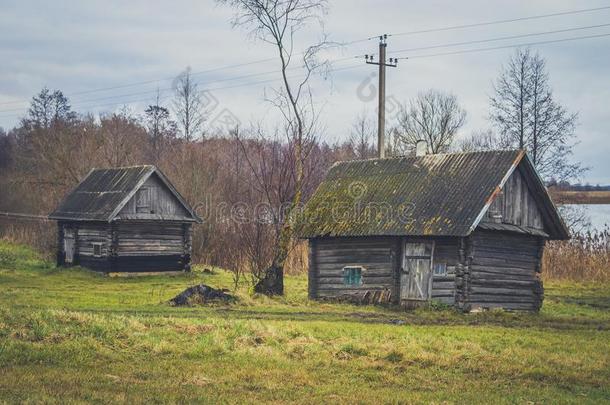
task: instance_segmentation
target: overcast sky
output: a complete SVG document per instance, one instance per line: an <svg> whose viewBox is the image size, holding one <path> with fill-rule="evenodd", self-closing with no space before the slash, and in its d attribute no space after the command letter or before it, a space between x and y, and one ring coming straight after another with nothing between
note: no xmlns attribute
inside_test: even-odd
<svg viewBox="0 0 610 405"><path fill-rule="evenodd" d="M142 1L61 1L0 0L0 126L10 129L26 111L28 100L44 86L61 90L70 97L74 109L80 112L107 112L128 104L138 114L153 100L158 87L164 102L169 102L171 78L190 65L201 88L207 89L214 125L220 126L233 116L245 125L254 122L273 123L277 118L264 97L277 82L277 64L274 59L250 64L276 56L269 45L249 37L245 30L231 27L232 10L208 0ZM431 54L604 34L610 34L610 26L592 28L468 45L398 52L393 51L600 25L610 24L610 9L464 29L391 36L388 41L389 56L424 56L402 61L387 73L388 125L391 124L393 103L407 100L423 90L434 88L454 93L468 113L468 120L460 135L488 128L488 99L493 81L514 49L502 49L438 56ZM488 1L384 1L332 0L323 30L331 40L341 42L356 41L383 33L391 34L609 6L610 1ZM591 167L584 180L594 183L610 184L610 37L603 37L531 46L546 59L555 98L571 111L579 112L578 141L574 157ZM314 97L322 110L321 121L325 127L323 139L332 142L348 137L355 115L363 111L374 114L377 99L370 97L370 83L375 84L374 68L354 56L376 52L377 40L368 40L335 49L324 56L335 60L330 77L314 80ZM300 33L299 51L322 35L321 27L312 25Z"/></svg>

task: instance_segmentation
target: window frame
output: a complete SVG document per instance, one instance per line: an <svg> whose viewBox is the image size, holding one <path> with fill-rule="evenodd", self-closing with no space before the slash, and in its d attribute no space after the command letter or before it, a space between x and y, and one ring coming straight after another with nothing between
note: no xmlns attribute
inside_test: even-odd
<svg viewBox="0 0 610 405"><path fill-rule="evenodd" d="M433 277L446 277L448 274L448 266L446 262L434 262L433 265L433 269L432 273ZM438 266L442 267L443 271L442 273L437 273L437 266Z"/></svg>
<svg viewBox="0 0 610 405"><path fill-rule="evenodd" d="M366 269L360 265L347 265L342 268L343 285L350 286L359 286L363 285L363 276ZM350 275L345 274L349 271L358 272ZM357 278L355 275L357 274Z"/></svg>
<svg viewBox="0 0 610 405"><path fill-rule="evenodd" d="M92 242L93 252L93 257L102 257L103 255L103 243L101 242ZM96 253L96 248L99 248L99 253Z"/></svg>

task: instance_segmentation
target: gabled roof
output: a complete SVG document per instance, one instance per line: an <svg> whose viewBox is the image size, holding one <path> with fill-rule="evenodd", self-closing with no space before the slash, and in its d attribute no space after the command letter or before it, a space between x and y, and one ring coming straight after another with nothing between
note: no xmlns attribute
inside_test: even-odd
<svg viewBox="0 0 610 405"><path fill-rule="evenodd" d="M49 215L49 219L81 221L101 221L108 222L112 221L138 190L153 174L157 175L161 181L176 198L190 215L180 219L186 221L201 222L201 220L160 170L151 165L138 166L103 169L92 169L86 177L78 184L74 190L67 195L56 210Z"/></svg>
<svg viewBox="0 0 610 405"><path fill-rule="evenodd" d="M332 167L324 180L306 205L299 223L299 234L302 239L329 236L380 236L384 235L401 236L467 236L476 228L495 197L513 172L519 166L544 217L545 227L551 239L564 239L569 235L546 190L523 150L428 155L419 157L406 157L339 162Z"/></svg>

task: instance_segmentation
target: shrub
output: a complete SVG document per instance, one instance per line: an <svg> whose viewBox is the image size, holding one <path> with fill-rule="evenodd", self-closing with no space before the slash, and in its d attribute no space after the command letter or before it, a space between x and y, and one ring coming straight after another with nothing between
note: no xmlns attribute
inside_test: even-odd
<svg viewBox="0 0 610 405"><path fill-rule="evenodd" d="M610 228L606 227L600 231L578 233L567 241L553 241L548 243L543 260L542 275L545 280L559 280L582 281L605 282L610 281Z"/></svg>

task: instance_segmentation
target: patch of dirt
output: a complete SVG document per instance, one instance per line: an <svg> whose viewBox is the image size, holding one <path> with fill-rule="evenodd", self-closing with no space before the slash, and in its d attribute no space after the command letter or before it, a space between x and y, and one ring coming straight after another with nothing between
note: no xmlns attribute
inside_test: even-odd
<svg viewBox="0 0 610 405"><path fill-rule="evenodd" d="M227 293L228 290L222 290L213 288L203 284L202 284L191 287L188 288L169 301L170 304L176 306L187 306L199 304L205 304L211 302L228 302L226 303L237 301L234 296Z"/></svg>

